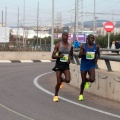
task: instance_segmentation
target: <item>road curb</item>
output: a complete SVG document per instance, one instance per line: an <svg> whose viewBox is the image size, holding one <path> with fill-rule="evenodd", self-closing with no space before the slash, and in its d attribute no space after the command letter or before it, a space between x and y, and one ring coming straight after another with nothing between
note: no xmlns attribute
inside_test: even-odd
<svg viewBox="0 0 120 120"><path fill-rule="evenodd" d="M55 62L57 60L0 60L0 63L30 63L43 62Z"/></svg>

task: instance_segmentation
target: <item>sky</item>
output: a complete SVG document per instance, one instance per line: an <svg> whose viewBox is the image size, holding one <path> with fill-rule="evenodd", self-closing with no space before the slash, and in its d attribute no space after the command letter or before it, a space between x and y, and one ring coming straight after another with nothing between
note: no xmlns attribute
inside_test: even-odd
<svg viewBox="0 0 120 120"><path fill-rule="evenodd" d="M3 12L3 20L5 23L5 19L6 21L7 26L17 26L18 20L18 15L19 17L19 25L21 25L21 27L24 23L23 21L24 17L23 17L25 14L25 26L36 26L37 24L37 14L38 2L39 4L39 26L51 25L52 17L52 0L0 0L0 24L2 21L2 10ZM96 19L101 20L119 21L120 19L120 0L95 0L95 3ZM75 6L75 0L54 0L54 14L55 24L59 23L61 20L62 24L63 24L71 22L74 22ZM83 0L83 12L87 13L83 15L83 19L84 21L88 21L93 20L94 2L94 0ZM81 21L81 15L79 15L79 21ZM81 6L79 7L80 9L78 10L81 10ZM19 10L19 15L18 12L18 8ZM78 0L80 1L82 0ZM24 8L25 6L25 10ZM106 14L107 13L109 14Z"/></svg>

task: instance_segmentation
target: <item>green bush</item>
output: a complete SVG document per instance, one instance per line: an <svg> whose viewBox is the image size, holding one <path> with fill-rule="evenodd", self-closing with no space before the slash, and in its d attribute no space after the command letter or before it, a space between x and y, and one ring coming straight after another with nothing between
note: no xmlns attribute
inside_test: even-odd
<svg viewBox="0 0 120 120"><path fill-rule="evenodd" d="M96 36L96 42L99 46L100 45L101 48L107 48L108 44L108 34L104 35L106 36L98 35L100 36ZM115 36L112 32L110 35L110 46L111 46L113 41L118 40L120 40L120 34L115 34Z"/></svg>

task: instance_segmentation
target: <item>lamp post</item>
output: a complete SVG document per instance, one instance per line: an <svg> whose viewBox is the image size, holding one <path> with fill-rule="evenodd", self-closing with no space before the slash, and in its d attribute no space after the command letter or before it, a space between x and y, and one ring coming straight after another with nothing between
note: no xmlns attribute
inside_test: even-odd
<svg viewBox="0 0 120 120"><path fill-rule="evenodd" d="M52 0L52 29L50 30L52 30L51 43L51 52L53 52L53 48L54 40L54 0Z"/></svg>

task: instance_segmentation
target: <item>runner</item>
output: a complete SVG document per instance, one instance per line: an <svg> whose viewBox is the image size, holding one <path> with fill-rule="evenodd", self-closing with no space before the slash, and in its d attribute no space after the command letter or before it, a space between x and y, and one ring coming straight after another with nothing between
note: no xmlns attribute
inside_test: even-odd
<svg viewBox="0 0 120 120"><path fill-rule="evenodd" d="M80 101L84 99L83 96L83 92L85 87L87 89L90 87L90 83L93 83L95 80L95 72L96 64L100 56L99 46L98 45L94 43L94 35L90 34L91 35L88 35L87 39L87 43L81 45L81 46L79 54L79 58L81 58L81 62L80 67L82 82L80 86L80 94L78 100L80 100ZM87 79L87 72L89 76Z"/></svg>
<svg viewBox="0 0 120 120"><path fill-rule="evenodd" d="M51 70L56 71L57 85L56 83L55 90L55 94L53 98L54 103L55 102L58 102L58 96L59 88L62 88L63 84L63 82L69 83L71 78L70 77L70 72L69 65L73 57L73 48L71 44L69 43L68 42L68 33L66 32L65 31L62 35L62 41L61 41L55 45L55 47L52 55L52 59L57 59L56 62L55 67ZM63 73L65 77L63 80L62 76L62 72Z"/></svg>

